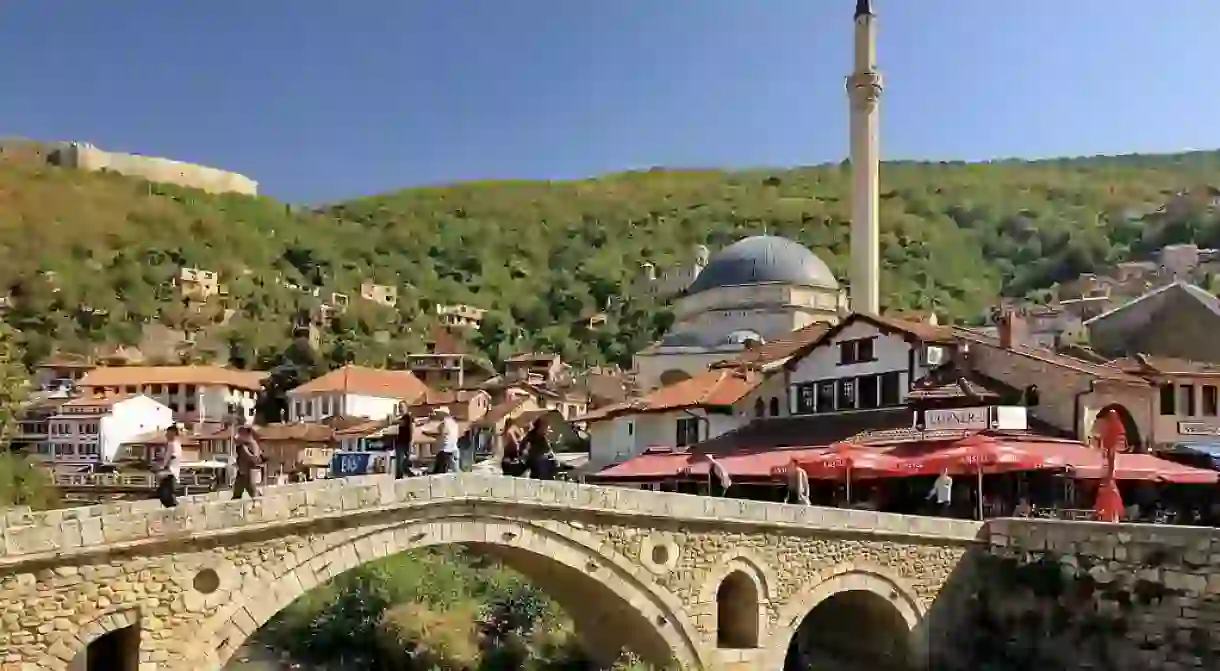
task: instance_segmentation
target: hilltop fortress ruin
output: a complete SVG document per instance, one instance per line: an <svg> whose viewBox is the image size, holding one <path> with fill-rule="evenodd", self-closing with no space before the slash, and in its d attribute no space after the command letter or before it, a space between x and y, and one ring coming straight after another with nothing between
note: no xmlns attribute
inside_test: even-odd
<svg viewBox="0 0 1220 671"><path fill-rule="evenodd" d="M40 161L67 168L92 171L109 171L132 177L139 177L152 182L169 183L217 194L232 193L254 196L258 195L258 183L244 175L207 166L151 156L105 151L87 142L58 142L46 144L18 139L0 138L0 159Z"/></svg>

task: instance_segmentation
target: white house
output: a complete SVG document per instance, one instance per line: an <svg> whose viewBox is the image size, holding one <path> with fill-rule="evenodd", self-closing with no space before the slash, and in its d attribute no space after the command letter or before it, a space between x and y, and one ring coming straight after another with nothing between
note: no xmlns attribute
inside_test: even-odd
<svg viewBox="0 0 1220 671"><path fill-rule="evenodd" d="M231 410L236 410L247 424L253 421L256 402L267 372L244 371L214 366L117 366L94 368L80 380L79 385L86 397L104 397L122 394L143 394L171 408L177 421L189 424L200 423L219 423L229 419Z"/></svg>
<svg viewBox="0 0 1220 671"><path fill-rule="evenodd" d="M428 391L428 387L410 371L383 370L351 365L346 365L287 392L290 422L318 422L332 416L361 417L376 420L400 414L410 405L421 399Z"/></svg>
<svg viewBox="0 0 1220 671"><path fill-rule="evenodd" d="M599 468L631 459L651 447L685 447L720 435L743 425L753 417L755 403L752 393L763 385L767 376L755 370L731 368L723 368L704 372L691 378L661 388L645 396L602 408L577 420L587 423L590 442L590 467Z"/></svg>
<svg viewBox="0 0 1220 671"><path fill-rule="evenodd" d="M912 384L933 368L949 360L955 337L952 329L934 324L857 313L853 313L842 322L828 330L821 338L794 354L788 362L788 406L791 415L805 415L868 411L905 405Z"/></svg>
<svg viewBox="0 0 1220 671"><path fill-rule="evenodd" d="M64 403L56 414L48 419L49 440L53 448L54 465L95 465L113 461L121 445L147 433L164 429L174 423L174 413L171 408L146 395L140 394L126 394L104 397L81 397Z"/></svg>

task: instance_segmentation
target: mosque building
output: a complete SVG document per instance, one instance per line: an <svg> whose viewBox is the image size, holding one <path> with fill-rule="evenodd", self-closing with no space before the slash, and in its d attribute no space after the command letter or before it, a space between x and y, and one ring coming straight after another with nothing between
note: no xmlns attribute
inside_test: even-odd
<svg viewBox="0 0 1220 671"><path fill-rule="evenodd" d="M816 322L836 323L849 311L848 296L823 260L805 246L780 236L751 236L726 247L709 260L703 247L690 273L664 279L690 284L678 293L674 303L675 324L661 340L634 355L636 384L646 389L667 385L706 371L713 364L735 356L749 346L788 337L794 331ZM850 289L852 311L875 315L879 313L879 170L880 156L879 111L884 83L876 62L876 23L870 0L857 0L854 17L853 71L846 79L849 109L849 132L852 172ZM655 269L647 267L644 272L655 280Z"/></svg>
<svg viewBox="0 0 1220 671"><path fill-rule="evenodd" d="M794 331L816 322L836 323L847 308L847 296L827 264L808 248L787 238L769 235L758 235L743 239L725 248L701 265L688 286L678 294L673 306L675 321L671 329L660 341L637 353L634 362L637 384L646 389L671 384L707 370L711 365L737 355L747 347L785 338Z"/></svg>

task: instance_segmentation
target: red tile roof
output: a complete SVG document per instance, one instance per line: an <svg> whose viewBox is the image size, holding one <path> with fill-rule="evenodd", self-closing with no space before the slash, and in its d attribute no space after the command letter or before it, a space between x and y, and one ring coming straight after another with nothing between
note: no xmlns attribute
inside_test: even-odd
<svg viewBox="0 0 1220 671"><path fill-rule="evenodd" d="M999 339L973 331L958 330L963 339L1014 356L1035 360L1051 365L1075 371L1101 379L1144 385L1146 381L1136 376L1126 373L1119 368L1108 364L1100 364L1058 353L1049 349L1025 345L1015 345L1007 349L1001 345Z"/></svg>
<svg viewBox="0 0 1220 671"><path fill-rule="evenodd" d="M1131 374L1140 376L1147 375L1196 375L1203 376L1220 375L1220 365L1214 363L1193 361L1184 359L1137 354L1137 356L1110 361L1109 365Z"/></svg>
<svg viewBox="0 0 1220 671"><path fill-rule="evenodd" d="M597 410L579 419L585 421L594 421L620 415L670 411L699 407L728 407L739 401L760 384L766 378L761 372L745 369L713 369L682 381L663 387L637 399L632 399Z"/></svg>
<svg viewBox="0 0 1220 671"><path fill-rule="evenodd" d="M265 372L239 370L215 366L151 366L133 365L131 366L101 367L95 368L86 374L78 384L82 387L122 387L158 384L205 385L227 386L250 391L259 391L262 387L262 380L269 374Z"/></svg>
<svg viewBox="0 0 1220 671"><path fill-rule="evenodd" d="M790 357L799 349L818 340L831 328L831 324L815 323L806 326L791 333L788 337L759 345L748 349L737 356L715 364L712 368L724 368L742 366L751 366L762 367L785 360Z"/></svg>
<svg viewBox="0 0 1220 671"><path fill-rule="evenodd" d="M821 336L803 345L791 353L788 366L792 366L797 361L822 344L830 341L847 326L858 321L868 322L884 334L896 334L930 344L950 345L956 342L955 328L914 321L910 321L890 316L883 316L861 313L852 313L839 323L825 331Z"/></svg>
<svg viewBox="0 0 1220 671"><path fill-rule="evenodd" d="M414 402L429 392L428 387L409 371L374 369L349 364L308 382L287 392L292 395L334 392L341 392L374 397L399 399L409 402Z"/></svg>

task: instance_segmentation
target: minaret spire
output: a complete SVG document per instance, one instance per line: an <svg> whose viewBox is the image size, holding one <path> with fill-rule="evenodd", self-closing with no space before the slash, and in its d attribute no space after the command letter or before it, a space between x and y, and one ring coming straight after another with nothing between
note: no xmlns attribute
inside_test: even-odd
<svg viewBox="0 0 1220 671"><path fill-rule="evenodd" d="M852 74L847 78L847 90L850 102L850 161L852 170L850 299L852 311L874 314L879 312L879 105L883 89L882 80L876 66L876 22L871 0L857 0L854 21L854 65Z"/></svg>

